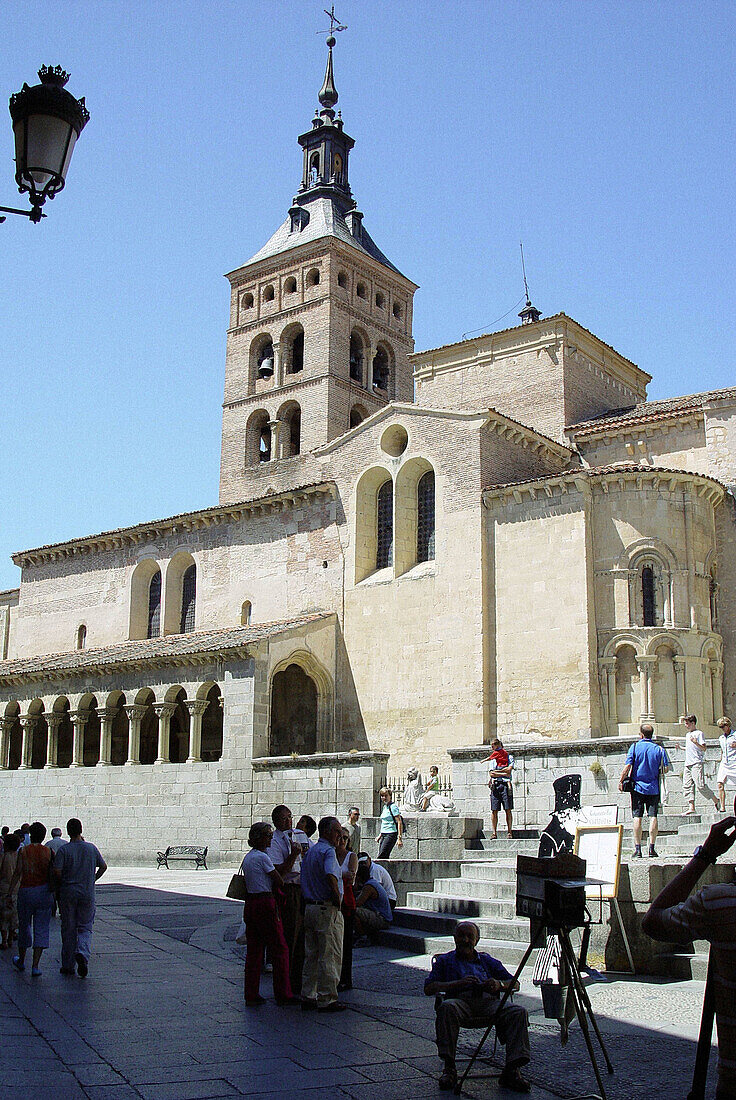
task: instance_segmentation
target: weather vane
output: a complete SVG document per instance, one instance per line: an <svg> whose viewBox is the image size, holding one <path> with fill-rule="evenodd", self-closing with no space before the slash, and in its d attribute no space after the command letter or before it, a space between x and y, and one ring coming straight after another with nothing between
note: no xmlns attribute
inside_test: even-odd
<svg viewBox="0 0 736 1100"><path fill-rule="evenodd" d="M329 34L330 37L334 37L334 33L346 30L348 26L341 24L334 14L334 3L329 10L323 9L325 14L330 18L330 27L329 32L315 32L319 34Z"/></svg>

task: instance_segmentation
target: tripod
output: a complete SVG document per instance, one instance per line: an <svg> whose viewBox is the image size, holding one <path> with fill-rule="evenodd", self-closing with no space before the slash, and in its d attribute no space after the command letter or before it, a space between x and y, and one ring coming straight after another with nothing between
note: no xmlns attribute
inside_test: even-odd
<svg viewBox="0 0 736 1100"><path fill-rule="evenodd" d="M606 1094L597 1061L588 1023L590 1021L602 1051L608 1073L612 1075L614 1071L594 1015L591 1003L583 983L573 947L570 938L570 929L564 925L551 929L556 935L571 977L570 990L572 995L577 1016L600 1091L600 1100L606 1100ZM460 1095L462 1088L494 1025L496 1019L508 1000L534 949L539 946L547 929L543 922L537 928L509 986L505 992L493 1017L454 1090L455 1095Z"/></svg>

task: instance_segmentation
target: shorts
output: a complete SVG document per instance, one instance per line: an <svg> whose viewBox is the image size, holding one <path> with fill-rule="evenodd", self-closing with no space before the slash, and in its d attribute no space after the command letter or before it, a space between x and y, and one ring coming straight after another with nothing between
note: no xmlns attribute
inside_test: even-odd
<svg viewBox="0 0 736 1100"><path fill-rule="evenodd" d="M719 766L717 776L717 783L725 786L736 787L736 772L722 763Z"/></svg>
<svg viewBox="0 0 736 1100"><path fill-rule="evenodd" d="M635 791L631 793L632 815L635 818L640 818L644 816L645 808L647 816L651 818L658 816L659 802L659 795L649 795Z"/></svg>
<svg viewBox="0 0 736 1100"><path fill-rule="evenodd" d="M491 810L496 813L502 808L505 810L513 810L513 788L510 784L500 781L494 781L490 789L490 796Z"/></svg>

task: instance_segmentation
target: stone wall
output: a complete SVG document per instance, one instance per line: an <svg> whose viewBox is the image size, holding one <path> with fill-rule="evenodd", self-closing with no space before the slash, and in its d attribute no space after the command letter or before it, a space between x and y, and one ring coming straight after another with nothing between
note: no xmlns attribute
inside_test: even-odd
<svg viewBox="0 0 736 1100"><path fill-rule="evenodd" d="M354 804L360 809L362 817L370 817L378 808L378 793L386 781L388 754L377 752L320 753L308 756L257 758L252 761L253 779L251 820L269 820L274 806L283 803L289 806L295 823L302 814L309 814L317 821L328 813L345 822L348 808Z"/></svg>

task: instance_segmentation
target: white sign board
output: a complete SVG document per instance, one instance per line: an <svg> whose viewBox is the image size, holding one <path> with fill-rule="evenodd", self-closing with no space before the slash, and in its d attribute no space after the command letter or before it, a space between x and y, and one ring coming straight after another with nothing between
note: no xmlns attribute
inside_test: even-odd
<svg viewBox="0 0 736 1100"><path fill-rule="evenodd" d="M616 825L618 820L618 805L603 805L601 806L582 806L579 812L578 824L583 825Z"/></svg>
<svg viewBox="0 0 736 1100"><path fill-rule="evenodd" d="M621 854L623 826L619 825L583 825L576 828L574 851L576 855L586 860L586 879L593 880L586 888L586 896L594 898L613 899L617 897Z"/></svg>

